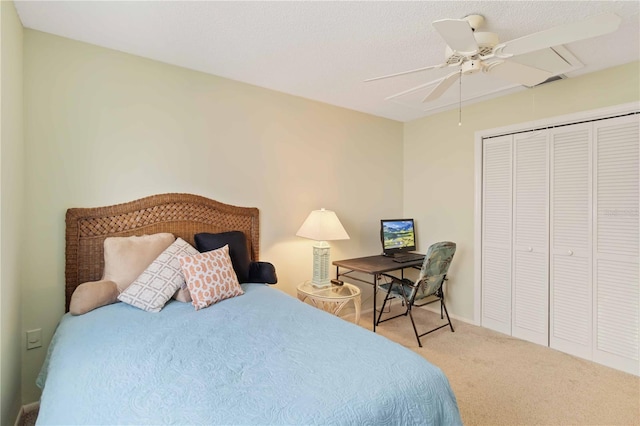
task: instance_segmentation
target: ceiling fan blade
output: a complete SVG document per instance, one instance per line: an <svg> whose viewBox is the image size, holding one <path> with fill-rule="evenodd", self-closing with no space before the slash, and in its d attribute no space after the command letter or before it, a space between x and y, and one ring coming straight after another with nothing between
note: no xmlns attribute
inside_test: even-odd
<svg viewBox="0 0 640 426"><path fill-rule="evenodd" d="M409 74L432 69L442 68L448 65L444 63L442 64L425 67L411 70L392 74L378 77L371 78L364 80L364 82L368 82L389 78Z"/></svg>
<svg viewBox="0 0 640 426"><path fill-rule="evenodd" d="M471 27L467 20L455 19L445 19L441 20L433 21L432 25L452 50L461 53L467 53L472 54L478 52L478 46Z"/></svg>
<svg viewBox="0 0 640 426"><path fill-rule="evenodd" d="M434 80L436 81L432 81L420 85L390 96L386 97L385 100L389 100L408 94L418 91L433 84L440 80Z"/></svg>
<svg viewBox="0 0 640 426"><path fill-rule="evenodd" d="M485 72L505 80L526 86L531 87L541 83L549 78L553 76L553 74L547 71L525 65L512 61L499 61L486 65Z"/></svg>
<svg viewBox="0 0 640 426"><path fill-rule="evenodd" d="M432 101L438 98L452 85L460 78L461 74L459 71L450 74L446 76L441 80L439 84L435 86L429 94L423 99L423 103L427 102Z"/></svg>
<svg viewBox="0 0 640 426"><path fill-rule="evenodd" d="M497 56L504 54L509 55L518 55L559 45L566 44L610 33L617 30L621 22L621 18L617 14L610 13L592 17L583 21L562 25L506 42L497 46L495 51Z"/></svg>

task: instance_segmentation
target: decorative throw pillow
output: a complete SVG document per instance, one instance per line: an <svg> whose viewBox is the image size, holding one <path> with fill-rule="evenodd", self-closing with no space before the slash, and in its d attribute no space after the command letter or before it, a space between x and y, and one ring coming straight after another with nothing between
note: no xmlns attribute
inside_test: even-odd
<svg viewBox="0 0 640 426"><path fill-rule="evenodd" d="M88 282L78 285L73 293L70 301L69 312L73 315L81 315L99 307L117 302L118 292L116 282L100 280L102 281Z"/></svg>
<svg viewBox="0 0 640 426"><path fill-rule="evenodd" d="M240 283L245 283L249 281L249 269L251 261L248 248L246 236L242 231L230 231L228 232L218 233L214 234L210 233L199 233L194 236L196 247L200 252L205 252L218 249L226 245L229 245L229 254L235 272Z"/></svg>
<svg viewBox="0 0 640 426"><path fill-rule="evenodd" d="M180 302L187 303L191 303L192 301L188 288L180 288L174 293L173 298L174 299Z"/></svg>
<svg viewBox="0 0 640 426"><path fill-rule="evenodd" d="M156 258L167 248L174 242L175 238L171 233L159 233L150 235L123 237L110 237L105 239L104 244L104 257L105 265L103 279L113 281L117 284L119 292L124 291L151 263Z"/></svg>
<svg viewBox="0 0 640 426"><path fill-rule="evenodd" d="M229 247L226 245L220 249L198 254L193 256L180 258L181 265L187 284L192 299L192 303L196 310L205 308L219 301L244 294L233 268L229 254Z"/></svg>
<svg viewBox="0 0 640 426"><path fill-rule="evenodd" d="M162 252L118 297L119 300L149 312L159 312L176 291L186 284L181 268L179 258L198 254L197 250L181 238L177 238L175 242Z"/></svg>

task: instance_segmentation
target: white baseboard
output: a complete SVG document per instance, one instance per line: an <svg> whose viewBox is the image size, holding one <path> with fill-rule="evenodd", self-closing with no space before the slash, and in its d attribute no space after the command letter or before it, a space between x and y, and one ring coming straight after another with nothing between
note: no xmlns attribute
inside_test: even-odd
<svg viewBox="0 0 640 426"><path fill-rule="evenodd" d="M21 426L23 422L23 419L25 415L31 412L39 409L40 403L41 402L37 401L21 406L18 415L14 424L14 426Z"/></svg>

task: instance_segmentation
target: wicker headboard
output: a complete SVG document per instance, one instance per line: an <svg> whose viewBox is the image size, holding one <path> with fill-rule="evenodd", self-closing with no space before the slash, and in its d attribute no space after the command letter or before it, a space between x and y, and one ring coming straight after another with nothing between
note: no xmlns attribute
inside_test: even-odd
<svg viewBox="0 0 640 426"><path fill-rule="evenodd" d="M231 206L198 195L170 193L147 197L127 203L111 206L92 208L71 208L66 211L66 267L65 271L66 285L66 299L65 312L69 310L70 299L76 287L85 282L99 280L102 276L104 266L103 243L107 237L151 234L161 232L169 232L194 245L194 234L202 232L216 233L235 230L242 231L247 237L249 251L252 261L259 261L259 210L255 208Z"/></svg>

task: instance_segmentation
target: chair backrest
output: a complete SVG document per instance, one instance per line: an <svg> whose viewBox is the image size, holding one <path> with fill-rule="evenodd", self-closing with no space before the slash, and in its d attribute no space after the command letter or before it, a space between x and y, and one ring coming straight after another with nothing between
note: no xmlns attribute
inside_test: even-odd
<svg viewBox="0 0 640 426"><path fill-rule="evenodd" d="M445 241L432 244L429 248L424 261L419 275L415 283L417 289L414 300L423 298L435 294L441 288L456 250L456 243Z"/></svg>

